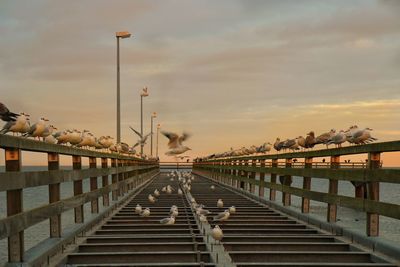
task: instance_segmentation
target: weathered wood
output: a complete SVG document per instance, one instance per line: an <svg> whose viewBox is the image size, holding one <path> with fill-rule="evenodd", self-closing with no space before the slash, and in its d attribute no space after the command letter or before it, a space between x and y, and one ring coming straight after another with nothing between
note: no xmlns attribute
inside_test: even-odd
<svg viewBox="0 0 400 267"><path fill-rule="evenodd" d="M74 208L74 213L75 223L83 223L84 221L84 215L83 204L78 206ZM74 196L82 195L83 191L83 187L82 180L78 180L73 182L73 188ZM82 167L81 160L81 156L78 156L74 155L73 157L72 155L73 169L76 170L80 170Z"/></svg>
<svg viewBox="0 0 400 267"><path fill-rule="evenodd" d="M0 191L4 191L25 188L47 185L57 183L70 182L80 180L89 179L89 177L97 176L101 176L113 174L117 173L117 171L132 171L137 169L146 171L154 167L150 165L145 166L126 166L121 169L117 170L117 168L99 169L66 170L37 171L11 172L0 172Z"/></svg>
<svg viewBox="0 0 400 267"><path fill-rule="evenodd" d="M261 197L264 197L265 188L264 184L265 178L265 174L264 172L260 172L259 175L259 179L260 183L259 187L259 191L258 195ZM265 160L261 159L260 162L260 167L263 168L265 167Z"/></svg>
<svg viewBox="0 0 400 267"><path fill-rule="evenodd" d="M277 178L277 173L275 172L271 172L270 177L271 175L270 182L272 184L276 184ZM270 188L270 198L268 198L272 201L275 201L276 197L276 190L272 188ZM277 168L278 164L278 160L277 159L273 159L272 162L272 168L279 169Z"/></svg>
<svg viewBox="0 0 400 267"><path fill-rule="evenodd" d="M379 213L377 213L367 212L367 235L370 236L378 236L379 234ZM379 182L369 182L367 185L367 196L369 200L375 201L379 201ZM380 168L380 153L369 153L368 158L368 162L370 170L371 169L375 169Z"/></svg>
<svg viewBox="0 0 400 267"><path fill-rule="evenodd" d="M309 213L310 209L310 199L306 198L307 197L302 197L302 205L301 209L302 213ZM303 177L303 190L311 190L311 177ZM313 158L306 158L305 161L305 168L312 168L312 166Z"/></svg>
<svg viewBox="0 0 400 267"><path fill-rule="evenodd" d="M61 213L54 216L50 217L50 237L57 238L61 237L62 230L61 225ZM49 203L53 203L59 201L60 199L60 183L55 183L53 184L49 184ZM56 153L48 153L48 170L58 170L59 168L59 155Z"/></svg>
<svg viewBox="0 0 400 267"><path fill-rule="evenodd" d="M255 188L254 184L249 184L249 192L251 193L255 193ZM250 172L249 179L253 179L253 181L256 177L256 172L254 171L252 172ZM254 158L251 162L251 166L254 168L256 168L256 164L257 164L255 159Z"/></svg>
<svg viewBox="0 0 400 267"><path fill-rule="evenodd" d="M337 218L337 206L336 204L328 203L327 214L327 221L330 222L336 222ZM329 182L329 188L328 190L329 194L337 195L338 191L338 180L330 179ZM339 169L340 165L340 156L332 156L330 161L331 169Z"/></svg>
<svg viewBox="0 0 400 267"><path fill-rule="evenodd" d="M282 202L284 206L290 206L291 204L291 197L290 193L284 192L282 194ZM282 181L281 179L281 184L286 186L290 186L292 182L292 176L288 175L284 175ZM292 159L290 158L286 158L285 161L285 168L291 168L292 166Z"/></svg>
<svg viewBox="0 0 400 267"><path fill-rule="evenodd" d="M116 184L118 181L118 170L119 172L118 168L117 168L117 172L113 174L112 175L112 184ZM118 190L113 190L112 193L112 200L115 201L118 199ZM111 162L111 167L112 167L116 168L117 166L117 164L116 159L113 159L112 157Z"/></svg>
<svg viewBox="0 0 400 267"><path fill-rule="evenodd" d="M13 235L9 235L8 240L8 262L19 262L23 260L24 250L24 233L22 230L17 232L13 233ZM16 189L7 191L7 216L9 217L22 212L23 210L23 196L22 189ZM5 168L6 172L19 172L21 169L21 151L18 149L13 148L9 149L5 149Z"/></svg>
<svg viewBox="0 0 400 267"><path fill-rule="evenodd" d="M109 193L107 193L103 195L103 206L105 206L105 207L109 206ZM110 175L103 175L102 178L102 187L106 187L109 183L109 180L108 176ZM101 158L101 165L103 169L107 169L108 167L108 159L106 158Z"/></svg>
<svg viewBox="0 0 400 267"><path fill-rule="evenodd" d="M99 212L99 208L98 199L96 198L91 201L91 213L97 213ZM90 191L94 191L94 190L98 189L97 178L98 177L90 177ZM97 164L96 159L95 157L89 157L89 168L95 169L97 168Z"/></svg>

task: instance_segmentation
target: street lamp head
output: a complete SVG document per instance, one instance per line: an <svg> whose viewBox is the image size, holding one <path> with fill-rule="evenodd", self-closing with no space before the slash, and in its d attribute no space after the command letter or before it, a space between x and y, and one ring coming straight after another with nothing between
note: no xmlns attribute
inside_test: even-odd
<svg viewBox="0 0 400 267"><path fill-rule="evenodd" d="M157 124L157 128L160 129L161 128L161 124Z"/></svg>
<svg viewBox="0 0 400 267"><path fill-rule="evenodd" d="M116 37L119 38L127 38L131 37L131 34L127 31L124 31L120 32L116 32Z"/></svg>
<svg viewBox="0 0 400 267"><path fill-rule="evenodd" d="M148 89L147 87L144 87L142 91L141 96L144 97L149 96Z"/></svg>
<svg viewBox="0 0 400 267"><path fill-rule="evenodd" d="M151 116L152 118L156 118L157 117L157 113L155 112L153 112Z"/></svg>

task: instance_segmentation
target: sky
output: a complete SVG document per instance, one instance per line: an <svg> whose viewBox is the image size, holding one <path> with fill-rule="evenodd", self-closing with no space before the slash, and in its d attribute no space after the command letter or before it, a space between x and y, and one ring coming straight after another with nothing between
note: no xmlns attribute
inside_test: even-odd
<svg viewBox="0 0 400 267"><path fill-rule="evenodd" d="M373 129L373 135L381 141L399 140L400 134L400 1L392 0L371 1L367 0L320 1L214 0L129 0L53 1L5 0L0 2L0 82L1 101L14 111L30 113L34 122L43 115L60 129L71 128L88 129L97 135L116 135L116 31L130 31L134 37L121 40L121 85L122 141L132 144L137 140L128 125L140 130L140 90L147 85L150 95L144 99L145 132L150 132L150 113L158 112L155 124L160 123L163 130L177 132L188 131L192 136L185 144L193 149L188 155L198 156L273 141L277 138L293 138L313 130L318 134L334 128L340 130L355 124ZM166 161L167 139L160 135L159 144L161 159ZM28 157L29 161L36 162L34 157ZM145 152L150 152L147 144Z"/></svg>

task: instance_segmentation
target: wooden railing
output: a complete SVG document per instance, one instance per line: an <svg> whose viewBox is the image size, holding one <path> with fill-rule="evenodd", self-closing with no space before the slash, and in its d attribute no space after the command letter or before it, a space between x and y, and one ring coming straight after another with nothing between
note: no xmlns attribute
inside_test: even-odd
<svg viewBox="0 0 400 267"><path fill-rule="evenodd" d="M193 163L191 162L159 162L160 170L161 171L166 170L164 171L179 170L191 170L193 166Z"/></svg>
<svg viewBox="0 0 400 267"><path fill-rule="evenodd" d="M121 199L125 198L136 189L145 183L160 170L157 162L146 161L127 155L87 150L59 145L55 145L27 139L5 135L0 135L0 147L5 150L5 172L0 172L0 191L6 191L7 217L0 220L0 239L8 238L8 259L9 263L23 262L26 257L24 247L24 230L44 220L50 220L49 240L54 242L47 242L50 246L45 249L39 249L43 257L50 256L46 251L50 251L57 246L61 248L85 230L85 224L92 223L105 214L99 212L99 198L102 198L102 207L109 211L116 207ZM45 205L29 210L23 210L23 190L27 188L38 187L39 186L48 185L49 203ZM41 152L47 153L48 157L47 163L48 171L21 171L22 163L22 151ZM65 235L62 230L61 214L74 208L74 220L77 227L70 229L64 229ZM73 182L73 196L61 200L60 185L67 182ZM60 155L66 155L70 157L72 169L68 170L60 170ZM83 204L91 202L91 213L99 216L91 216L95 219L85 220ZM90 191L83 193L83 183L84 179L90 179ZM89 169L82 169L82 157L89 157ZM98 159L101 159L101 168L97 168ZM102 177L100 186L97 179ZM111 192L111 202L109 196Z"/></svg>
<svg viewBox="0 0 400 267"><path fill-rule="evenodd" d="M270 188L269 200L276 201L276 191L282 192L282 202L285 207L291 205L291 194L302 198L301 213L310 213L310 200L327 203L327 222L337 222L337 205L366 212L367 217L366 232L368 236L379 236L379 215L400 219L400 204L387 203L379 201L379 186L381 182L399 184L400 180L400 169L390 168L382 168L381 153L386 152L400 151L400 141L394 141L357 146L302 152L298 152L246 157L241 157L218 159L194 163L193 171L234 187L239 188L255 193L255 185L259 188L258 196L264 197L264 188ZM338 195L338 181L350 181L355 187L355 197ZM311 191L312 178L329 179L328 193ZM368 158L362 163L356 164L340 162L340 157L346 155L356 155L359 154L367 154ZM292 176L299 176L303 178L303 188L292 187ZM317 158L330 157L330 162L315 162ZM266 174L270 174L270 181L265 180ZM300 161L294 163L293 159ZM280 183L276 182L278 177Z"/></svg>

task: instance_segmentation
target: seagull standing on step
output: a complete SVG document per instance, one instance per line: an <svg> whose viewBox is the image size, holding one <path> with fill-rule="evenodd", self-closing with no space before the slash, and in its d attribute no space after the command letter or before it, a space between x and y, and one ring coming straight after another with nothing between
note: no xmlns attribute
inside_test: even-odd
<svg viewBox="0 0 400 267"><path fill-rule="evenodd" d="M140 214L142 212L142 208L140 204L137 204L135 208L135 213Z"/></svg>
<svg viewBox="0 0 400 267"><path fill-rule="evenodd" d="M182 142L187 140L190 136L189 134L184 132L181 136L175 133L163 131L161 133L169 139L169 141L168 146L170 150L165 153L168 156L172 156L181 154L189 150L192 150L188 147L183 145Z"/></svg>
<svg viewBox="0 0 400 267"><path fill-rule="evenodd" d="M4 104L0 102L0 119L7 122L11 121L15 121L19 115L15 113L11 112L10 111Z"/></svg>
<svg viewBox="0 0 400 267"><path fill-rule="evenodd" d="M218 241L221 241L223 238L223 232L217 224L213 229L211 234L214 239Z"/></svg>
<svg viewBox="0 0 400 267"><path fill-rule="evenodd" d="M173 225L175 222L175 217L173 216L169 216L171 217L164 218L160 220L160 223L164 225Z"/></svg>
<svg viewBox="0 0 400 267"><path fill-rule="evenodd" d="M219 221L222 222L228 220L230 216L230 214L229 210L225 210L225 211L218 214L219 215L214 216L213 220L215 221Z"/></svg>
<svg viewBox="0 0 400 267"><path fill-rule="evenodd" d="M223 199L218 199L217 203L217 207L219 208L223 208L224 204L222 200Z"/></svg>
<svg viewBox="0 0 400 267"><path fill-rule="evenodd" d="M142 217L146 217L150 216L150 209L148 208L146 208L140 212L139 215Z"/></svg>

